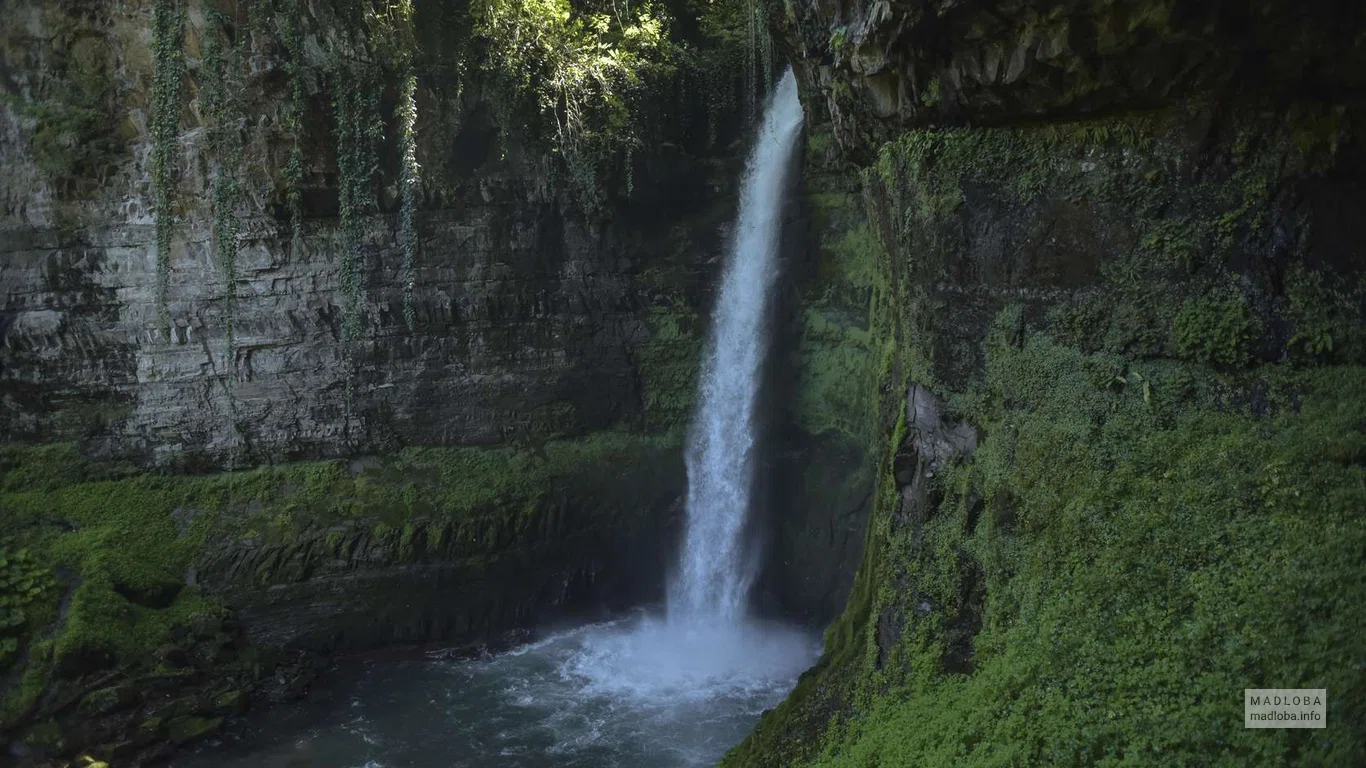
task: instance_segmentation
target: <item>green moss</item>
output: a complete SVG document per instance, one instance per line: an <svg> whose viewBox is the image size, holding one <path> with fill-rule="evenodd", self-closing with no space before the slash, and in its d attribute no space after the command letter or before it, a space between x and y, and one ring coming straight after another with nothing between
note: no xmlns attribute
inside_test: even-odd
<svg viewBox="0 0 1366 768"><path fill-rule="evenodd" d="M108 687L93 691L82 698L79 705L79 712L86 717L94 717L108 713L125 704L131 697L126 689L118 687Z"/></svg>
<svg viewBox="0 0 1366 768"><path fill-rule="evenodd" d="M54 720L47 720L30 729L25 741L30 747L37 747L41 749L56 750L60 749L64 741L64 736L58 723Z"/></svg>
<svg viewBox="0 0 1366 768"><path fill-rule="evenodd" d="M862 446L867 444L877 409L871 405L878 381L883 339L889 329L872 327L869 319L876 314L875 295L886 289L881 270L885 253L862 217L859 198L850 192L811 192L803 197L812 215L812 226L817 236L816 246L817 270L805 301L797 363L798 380L795 413L797 423L812 436L834 431Z"/></svg>
<svg viewBox="0 0 1366 768"><path fill-rule="evenodd" d="M691 415L701 357L701 340L698 332L699 320L695 311L677 301L673 306L652 308L649 316L650 340L636 348L636 366L640 374L647 426L651 431L668 430L685 424Z"/></svg>
<svg viewBox="0 0 1366 768"><path fill-rule="evenodd" d="M46 623L54 609L58 592L57 583L49 565L40 562L26 550L11 551L0 545L0 670L5 670L15 661L34 633Z"/></svg>
<svg viewBox="0 0 1366 768"><path fill-rule="evenodd" d="M231 690L218 695L214 699L214 705L218 710L231 713L239 713L245 710L249 704L246 695L241 691L235 690Z"/></svg>
<svg viewBox="0 0 1366 768"><path fill-rule="evenodd" d="M1085 353L1023 327L1019 308L1011 308L993 323L982 394L957 399L987 436L970 464L951 470L936 481L943 498L919 530L896 522L897 489L884 462L865 557L846 611L827 631L825 657L725 764L743 766L831 765L1114 764L1146 755L1195 764L1283 763L1298 753L1314 764L1353 764L1366 754L1366 743L1348 727L1366 710L1366 687L1346 669L1366 648L1350 631L1366 617L1350 597L1362 573L1352 555L1366 540L1366 527L1354 512L1366 499L1366 472L1351 457L1366 452L1365 405L1351 395L1366 386L1366 368L1260 369L1249 381L1214 383L1207 368L1158 360L1136 369L1112 353ZM1329 703L1341 724L1329 739L1304 740L1287 730L1265 739L1242 728L1239 689L1284 675L1339 692ZM1230 387L1269 392L1273 407L1286 409L1270 420L1228 408ZM888 457L906 435L904 412L891 432ZM884 627L900 626L889 646Z"/></svg>

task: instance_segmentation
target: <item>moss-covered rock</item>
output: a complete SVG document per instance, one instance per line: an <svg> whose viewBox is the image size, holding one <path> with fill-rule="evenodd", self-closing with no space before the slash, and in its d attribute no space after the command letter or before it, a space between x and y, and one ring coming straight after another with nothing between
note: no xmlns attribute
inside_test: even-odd
<svg viewBox="0 0 1366 768"><path fill-rule="evenodd" d="M866 328L876 362L865 406L875 425L863 448L878 461L865 486L872 507L862 559L843 613L827 628L824 657L724 762L725 766L1026 764L1082 766L1127 761L1202 764L1352 764L1366 758L1366 743L1354 724L1366 708L1366 691L1347 669L1364 650L1354 636L1363 566L1349 555L1366 537L1360 520L1363 372L1363 270L1354 256L1366 234L1341 206L1366 203L1366 144L1355 127L1361 104L1344 101L1218 110L1199 100L1170 109L1070 122L1051 120L990 127L887 129L888 141L861 144L864 212L862 222L875 236L875 275ZM1328 739L1243 729L1238 692L1286 675L1333 691ZM932 393L942 425L966 424L976 430L977 448L929 461L924 429L907 406L907 391Z"/></svg>

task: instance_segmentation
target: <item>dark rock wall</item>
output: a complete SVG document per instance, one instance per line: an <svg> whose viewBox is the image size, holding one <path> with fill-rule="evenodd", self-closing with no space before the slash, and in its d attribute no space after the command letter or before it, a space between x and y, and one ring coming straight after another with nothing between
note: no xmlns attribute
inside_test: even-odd
<svg viewBox="0 0 1366 768"><path fill-rule="evenodd" d="M785 48L803 72L812 96L827 110L838 135L852 148L867 153L890 125L975 124L1072 117L1161 106L1177 99L1251 87L1263 95L1286 98L1358 91L1365 85L1360 65L1362 10L1354 4L1323 2L1213 2L1193 4L1167 0L913 2L909 0L838 2L814 0L788 5L778 29Z"/></svg>

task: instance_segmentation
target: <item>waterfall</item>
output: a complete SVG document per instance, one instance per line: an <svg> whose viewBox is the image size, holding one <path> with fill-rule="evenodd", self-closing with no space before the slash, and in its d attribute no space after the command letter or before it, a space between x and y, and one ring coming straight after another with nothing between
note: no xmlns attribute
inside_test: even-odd
<svg viewBox="0 0 1366 768"><path fill-rule="evenodd" d="M747 594L756 570L744 547L745 521L750 507L754 470L754 414L763 364L768 348L765 326L777 273L782 201L791 154L799 135L803 117L794 75L790 69L782 77L765 112L762 125L749 158L743 182L736 233L726 264L700 384L699 403L685 458L688 472L687 525L679 566L669 590L670 618L739 620L744 615Z"/></svg>

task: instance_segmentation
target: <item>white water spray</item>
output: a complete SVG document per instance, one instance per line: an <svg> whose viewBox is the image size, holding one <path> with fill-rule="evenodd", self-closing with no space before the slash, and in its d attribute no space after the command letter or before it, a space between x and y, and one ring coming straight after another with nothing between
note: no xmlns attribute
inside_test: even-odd
<svg viewBox="0 0 1366 768"><path fill-rule="evenodd" d="M686 459L688 475L687 529L678 572L669 590L670 619L738 621L744 616L746 600L755 571L744 545L744 525L750 506L754 467L754 414L762 368L768 346L765 325L777 273L782 201L791 154L798 138L803 117L792 70L785 72L768 106L745 172L735 239L724 270L708 354L702 369L699 406Z"/></svg>

